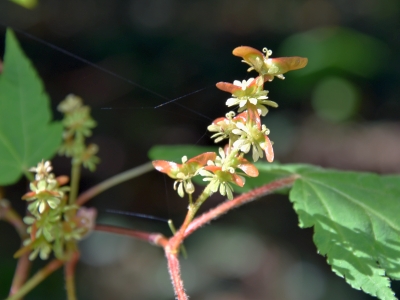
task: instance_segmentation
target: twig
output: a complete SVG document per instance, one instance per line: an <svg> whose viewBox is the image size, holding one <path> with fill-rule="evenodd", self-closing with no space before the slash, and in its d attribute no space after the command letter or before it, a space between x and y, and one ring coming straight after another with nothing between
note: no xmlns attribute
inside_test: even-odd
<svg viewBox="0 0 400 300"><path fill-rule="evenodd" d="M31 262L29 259L29 253L24 253L18 260L12 283L9 294L9 296L15 295L21 288L25 283L28 277L29 272L31 267Z"/></svg>
<svg viewBox="0 0 400 300"><path fill-rule="evenodd" d="M179 262L178 255L177 253L171 253L166 246L165 251L166 256L168 263L168 267L170 275L174 289L176 297L179 300L187 300L188 296L186 295L181 277L180 270L180 266Z"/></svg>
<svg viewBox="0 0 400 300"><path fill-rule="evenodd" d="M0 220L2 219L8 222L15 228L23 242L28 236L26 229L26 225L23 221L21 217L11 206L10 202L5 199L0 199ZM31 266L31 262L29 259L29 253L24 253L18 260L12 283L9 294L10 296L15 294L24 284L28 276L29 271Z"/></svg>
<svg viewBox="0 0 400 300"><path fill-rule="evenodd" d="M71 205L75 204L78 193L80 177L81 173L81 163L77 162L73 162L72 164L71 177L70 189L69 196L69 204Z"/></svg>
<svg viewBox="0 0 400 300"><path fill-rule="evenodd" d="M142 240L161 247L166 247L167 243L168 243L168 239L161 234L159 233L151 233L139 231L108 225L101 225L99 224L95 226L94 230L98 231L107 232L111 233L124 235Z"/></svg>
<svg viewBox="0 0 400 300"><path fill-rule="evenodd" d="M76 265L79 259L80 255L78 251L75 251L69 261L66 262L64 267L65 273L65 278L67 294L67 299L70 300L75 300L77 299L76 295L75 282L75 271Z"/></svg>
<svg viewBox="0 0 400 300"><path fill-rule="evenodd" d="M49 275L59 268L64 264L64 261L58 260L59 259L54 259L41 269L24 284L14 295L8 297L6 300L18 300L22 298L42 281Z"/></svg>
<svg viewBox="0 0 400 300"><path fill-rule="evenodd" d="M171 251L179 252L179 249L184 239L184 234L186 230L193 220L195 216L195 215L201 206L210 196L212 194L210 190L210 185L207 185L206 187L201 194L194 203L190 204L185 219L183 223L179 229L169 241L169 246L170 244Z"/></svg>
<svg viewBox="0 0 400 300"><path fill-rule="evenodd" d="M286 187L291 186L298 177L298 175L294 175L292 176L277 180L243 194L229 201L226 201L216 207L196 218L192 221L185 231L183 238L184 239L195 231L209 222L214 219L218 218L232 209L240 206L244 204L255 200L261 197L272 193L279 189Z"/></svg>

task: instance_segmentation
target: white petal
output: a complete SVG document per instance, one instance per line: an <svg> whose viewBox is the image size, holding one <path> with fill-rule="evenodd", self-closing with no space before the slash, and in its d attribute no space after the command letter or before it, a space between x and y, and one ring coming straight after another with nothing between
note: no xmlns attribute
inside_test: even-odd
<svg viewBox="0 0 400 300"><path fill-rule="evenodd" d="M246 83L246 86L249 86L252 81L255 79L253 78L249 78Z"/></svg>
<svg viewBox="0 0 400 300"><path fill-rule="evenodd" d="M220 194L224 196L226 195L226 188L225 184L221 184L219 190Z"/></svg>
<svg viewBox="0 0 400 300"><path fill-rule="evenodd" d="M48 199L47 202L49 206L53 209L55 209L58 205L60 202L60 200L56 198L51 198L53 199Z"/></svg>
<svg viewBox="0 0 400 300"><path fill-rule="evenodd" d="M233 198L232 190L231 189L229 185L228 185L226 189L227 193L227 198L230 200L234 199Z"/></svg>
<svg viewBox="0 0 400 300"><path fill-rule="evenodd" d="M231 132L236 135L242 135L243 131L239 129L233 129Z"/></svg>
<svg viewBox="0 0 400 300"><path fill-rule="evenodd" d="M275 102L270 100L266 100L265 103L266 104L276 108L277 106L278 108L278 104Z"/></svg>
<svg viewBox="0 0 400 300"><path fill-rule="evenodd" d="M255 146L255 147L257 150L260 158L262 158L264 153L263 149L259 146Z"/></svg>
<svg viewBox="0 0 400 300"><path fill-rule="evenodd" d="M25 216L23 219L24 223L28 225L32 225L35 221L36 219L33 217L29 216Z"/></svg>
<svg viewBox="0 0 400 300"><path fill-rule="evenodd" d="M256 105L258 102L259 101L255 98L250 98L249 101L251 104Z"/></svg>
<svg viewBox="0 0 400 300"><path fill-rule="evenodd" d="M247 132L247 127L241 122L237 122L236 125L236 127L246 132Z"/></svg>
<svg viewBox="0 0 400 300"><path fill-rule="evenodd" d="M185 190L188 194L192 194L195 190L195 188L192 182L190 181L189 181L186 183Z"/></svg>
<svg viewBox="0 0 400 300"><path fill-rule="evenodd" d="M243 145L240 147L240 150L245 153L248 153L250 149L251 145L252 144L248 143Z"/></svg>
<svg viewBox="0 0 400 300"><path fill-rule="evenodd" d="M178 191L177 191L179 196L182 198L184 197L184 193L183 186L182 182L181 182L178 187Z"/></svg>
<svg viewBox="0 0 400 300"><path fill-rule="evenodd" d="M244 107L247 103L248 100L246 99L244 100L240 100L239 105L239 107Z"/></svg>
<svg viewBox="0 0 400 300"><path fill-rule="evenodd" d="M254 162L257 162L259 157L258 152L255 148L257 147L253 147L252 156Z"/></svg>
<svg viewBox="0 0 400 300"><path fill-rule="evenodd" d="M46 207L45 201L41 201L38 209L40 214L42 214Z"/></svg>
<svg viewBox="0 0 400 300"><path fill-rule="evenodd" d="M210 125L207 127L208 130L212 132L214 131L218 132L220 129L220 127L214 124Z"/></svg>
<svg viewBox="0 0 400 300"><path fill-rule="evenodd" d="M261 116L265 116L268 112L268 110L265 106L261 105L257 106L258 110L261 115Z"/></svg>
<svg viewBox="0 0 400 300"><path fill-rule="evenodd" d="M224 148L219 148L218 150L219 154L222 159L225 158L225 153L223 149Z"/></svg>
<svg viewBox="0 0 400 300"><path fill-rule="evenodd" d="M210 190L214 193L218 191L219 184L218 180L212 180L214 181L210 182Z"/></svg>
<svg viewBox="0 0 400 300"><path fill-rule="evenodd" d="M226 101L226 105L229 106L237 105L238 99L236 98L230 98Z"/></svg>

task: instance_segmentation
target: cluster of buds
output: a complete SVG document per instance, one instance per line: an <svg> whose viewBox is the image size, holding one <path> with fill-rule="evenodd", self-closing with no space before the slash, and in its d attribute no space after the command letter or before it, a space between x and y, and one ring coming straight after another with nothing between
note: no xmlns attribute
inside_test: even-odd
<svg viewBox="0 0 400 300"><path fill-rule="evenodd" d="M60 259L65 258L66 248L66 244L69 240L75 242L81 239L90 232L93 227L93 223L96 216L96 212L83 208L79 209L78 213L69 214L70 211L74 212L78 207L74 205L67 205L67 194L69 187L64 185L70 180L67 176L62 176L56 177L52 172L52 167L49 161L42 161L37 166L30 169L31 172L35 172L35 180L30 183L30 191L21 198L29 202L28 209L30 214L23 219L28 226L27 231L30 237L24 241L24 247L19 250L16 254L16 257L28 251L32 251L29 257L32 261L39 255L41 259L47 259L53 250L56 257Z"/></svg>
<svg viewBox="0 0 400 300"><path fill-rule="evenodd" d="M31 252L29 258L33 261L38 255L42 259L47 259L52 252L59 259L67 259L70 254L76 250L76 243L92 231L97 213L95 209L80 208L74 204L75 199L70 195L77 191L77 186L65 186L70 181L67 176L56 177L52 172L52 167L50 161L43 161L28 171L35 172L35 178L30 184L30 191L21 198L29 202L28 209L29 213L23 220L28 226L27 231L30 237L23 242L24 246L15 253L16 258L26 252ZM72 158L72 163L77 167L82 165L93 171L99 161L96 155L98 147L93 144L86 146L84 140L92 134L92 128L96 126L96 122L90 117L90 108L83 105L82 99L74 95L69 95L58 106L59 111L64 113L63 125L65 129L63 134L64 142L60 148L59 153Z"/></svg>
<svg viewBox="0 0 400 300"><path fill-rule="evenodd" d="M226 195L229 199L233 198L231 183L241 186L245 184L244 174L255 177L259 174L257 168L248 161L241 155L230 152L228 146L224 150L220 148L218 157L215 152L207 152L194 157L188 160L185 155L182 159L182 164L178 164L174 162L159 160L153 161L154 167L159 171L168 174L170 177L175 179L174 188L178 192L179 196L184 197L185 193L192 195L195 189L191 179L198 175L203 176L205 181L209 181L211 191L216 192L219 190L222 195ZM245 173L240 175L236 173L236 167Z"/></svg>
<svg viewBox="0 0 400 300"><path fill-rule="evenodd" d="M99 158L96 155L98 151L98 146L94 144L85 145L85 138L92 136L92 128L96 127L96 123L92 118L90 114L90 107L83 105L82 99L76 95L70 94L58 105L58 110L64 114L64 118L62 122L65 129L63 136L64 141L59 151L59 155L64 155L68 157L72 157L72 164L81 164L93 172L99 162Z"/></svg>
<svg viewBox="0 0 400 300"><path fill-rule="evenodd" d="M232 111L228 112L225 117L216 118L208 128L210 132L214 133L211 138L214 138L216 143L228 139L225 149L219 148L219 157L216 153L210 152L204 153L190 159L183 157L182 164L161 160L152 161L154 166L158 171L165 173L175 180L174 187L178 192L179 196L183 197L185 193L191 195L195 189L191 179L195 176L204 176L203 181L209 182L209 190L213 193L218 191L229 199L233 199L233 191L232 184L243 187L245 183L245 176L258 177L258 169L243 157L252 150L252 158L254 162L265 155L268 162L273 162L274 158L272 143L268 137L270 130L261 123L261 117L267 116L268 110L267 106L278 108L277 103L268 99L268 91L263 89L265 82L271 81L276 77L284 79L283 73L305 67L308 62L306 58L296 57L270 58L272 51L264 48L262 52L247 46L242 46L234 49L232 54L243 58L243 62L250 66L249 71L258 71L258 77L240 81L235 80L233 84L224 82L217 83L217 88L232 95L226 102L227 107L238 106L238 115Z"/></svg>

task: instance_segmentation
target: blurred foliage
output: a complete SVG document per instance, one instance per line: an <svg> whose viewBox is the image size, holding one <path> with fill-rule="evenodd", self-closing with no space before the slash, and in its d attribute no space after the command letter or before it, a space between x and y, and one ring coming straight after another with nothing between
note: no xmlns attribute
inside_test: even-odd
<svg viewBox="0 0 400 300"><path fill-rule="evenodd" d="M19 5L28 9L32 9L36 7L38 3L38 1L36 0L9 0Z"/></svg>
<svg viewBox="0 0 400 300"><path fill-rule="evenodd" d="M311 58L310 62L308 66L302 70L303 75L307 75L320 72L329 69L334 69L349 74L370 78L379 73L384 71L384 67L390 60L390 52L389 48L386 44L375 38L347 28L333 27L325 27L312 30L289 37L281 46L282 52L286 54L292 53Z"/></svg>
<svg viewBox="0 0 400 300"><path fill-rule="evenodd" d="M343 78L331 76L321 80L315 88L312 97L312 105L317 115L324 119L327 119L333 121L342 121L350 119L358 113L360 102L360 93L352 83L352 82Z"/></svg>

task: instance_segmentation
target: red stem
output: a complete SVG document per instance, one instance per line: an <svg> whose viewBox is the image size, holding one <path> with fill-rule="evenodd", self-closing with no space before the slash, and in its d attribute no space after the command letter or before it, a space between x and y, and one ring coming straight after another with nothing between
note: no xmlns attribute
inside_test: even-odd
<svg viewBox="0 0 400 300"><path fill-rule="evenodd" d="M21 217L11 206L10 202L4 199L0 199L0 220L3 219L11 224L15 228L19 235L22 241L29 237L26 230L27 226L23 221ZM29 271L31 266L31 262L29 259L29 253L25 253L19 258L13 279L9 294L10 296L15 294L24 285L26 280L27 280Z"/></svg>
<svg viewBox="0 0 400 300"><path fill-rule="evenodd" d="M226 201L216 207L196 218L192 221L185 231L183 236L182 241L191 234L198 229L208 223L212 220L217 218L228 212L230 210L257 199L261 197L272 193L279 189L286 187L291 186L298 177L296 174L292 176L277 180L243 194L229 201Z"/></svg>
<svg viewBox="0 0 400 300"><path fill-rule="evenodd" d="M161 234L159 233L151 233L139 231L135 231L130 229L108 225L101 225L99 224L95 226L94 230L98 231L107 232L111 233L124 235L142 240L161 247L165 247L168 243L168 239Z"/></svg>
<svg viewBox="0 0 400 300"><path fill-rule="evenodd" d="M49 275L59 268L64 264L64 261L58 260L59 259L54 259L41 269L26 282L14 295L9 296L6 300L19 300L29 292L41 282Z"/></svg>
<svg viewBox="0 0 400 300"><path fill-rule="evenodd" d="M166 247L165 250L166 257L168 262L168 267L175 293L177 299L180 300L185 300L189 299L185 292L183 285L182 278L181 280L180 267L179 260L177 256L179 254L175 253L171 253L169 250L169 247Z"/></svg>
<svg viewBox="0 0 400 300"><path fill-rule="evenodd" d="M168 261L168 267L177 300L187 300L188 298L185 292L180 272L180 266L178 256L179 252L179 248L184 239L201 227L226 213L230 210L257 199L261 197L272 193L279 189L291 186L298 177L298 175L294 175L289 177L283 178L270 183L234 198L233 200L227 201L221 204L200 216L192 220L193 215L189 211L183 224L173 237L169 239L158 233L150 233L135 231L128 229L118 227L102 225L96 225L95 230L121 234L140 239L154 244L163 247Z"/></svg>
<svg viewBox="0 0 400 300"><path fill-rule="evenodd" d="M28 277L28 274L31 267L31 262L29 259L29 253L24 253L18 260L12 283L9 294L9 296L11 296L18 292L18 291L25 283Z"/></svg>

